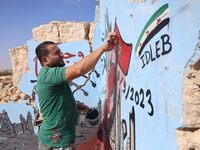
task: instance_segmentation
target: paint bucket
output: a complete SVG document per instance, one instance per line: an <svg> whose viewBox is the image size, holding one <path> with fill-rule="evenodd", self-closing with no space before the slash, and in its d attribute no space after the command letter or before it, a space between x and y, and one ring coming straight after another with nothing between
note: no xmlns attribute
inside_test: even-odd
<svg viewBox="0 0 200 150"><path fill-rule="evenodd" d="M99 114L98 110L94 109L90 109L87 113L87 116L86 117L90 125L95 126L99 121Z"/></svg>

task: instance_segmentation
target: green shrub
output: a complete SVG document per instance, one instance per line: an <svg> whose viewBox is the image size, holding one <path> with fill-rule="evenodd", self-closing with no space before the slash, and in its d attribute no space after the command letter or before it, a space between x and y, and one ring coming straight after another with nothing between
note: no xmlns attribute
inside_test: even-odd
<svg viewBox="0 0 200 150"><path fill-rule="evenodd" d="M0 74L0 76L11 76L13 73L9 71L1 71Z"/></svg>

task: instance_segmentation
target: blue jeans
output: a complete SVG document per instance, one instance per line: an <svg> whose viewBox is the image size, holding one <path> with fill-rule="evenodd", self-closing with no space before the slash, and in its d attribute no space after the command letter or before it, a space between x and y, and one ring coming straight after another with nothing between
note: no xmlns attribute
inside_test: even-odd
<svg viewBox="0 0 200 150"><path fill-rule="evenodd" d="M43 144L39 141L39 145L38 150L76 150L75 145L74 143L70 145L63 147L58 148L47 146Z"/></svg>

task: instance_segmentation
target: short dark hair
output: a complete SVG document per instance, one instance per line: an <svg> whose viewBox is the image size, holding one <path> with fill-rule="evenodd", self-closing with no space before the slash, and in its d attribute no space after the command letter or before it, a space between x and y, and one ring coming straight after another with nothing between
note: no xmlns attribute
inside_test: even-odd
<svg viewBox="0 0 200 150"><path fill-rule="evenodd" d="M47 56L49 53L49 49L48 51L47 46L51 44L56 44L54 42L50 41L46 41L40 44L36 47L35 52L41 64L42 65L43 65L42 62L42 57Z"/></svg>

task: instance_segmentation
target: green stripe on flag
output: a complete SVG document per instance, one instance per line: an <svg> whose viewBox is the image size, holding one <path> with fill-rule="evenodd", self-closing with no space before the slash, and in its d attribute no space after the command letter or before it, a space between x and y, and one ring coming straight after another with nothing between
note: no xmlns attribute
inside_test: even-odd
<svg viewBox="0 0 200 150"><path fill-rule="evenodd" d="M168 4L166 4L164 5L156 11L153 15L149 20L143 29L140 35L135 48L135 52L136 52L139 44L143 36L147 29L160 15L168 8Z"/></svg>

